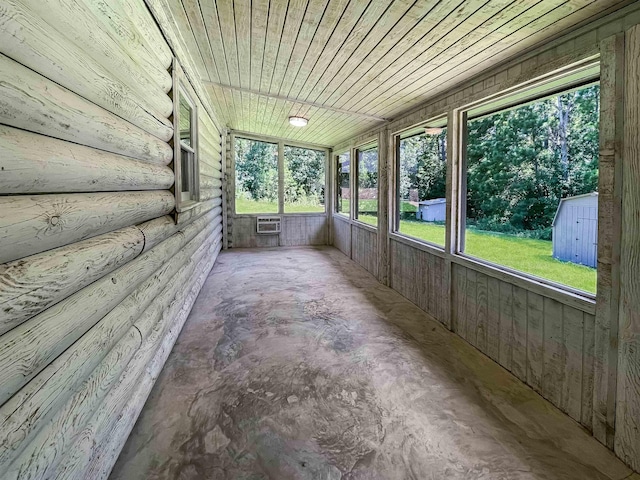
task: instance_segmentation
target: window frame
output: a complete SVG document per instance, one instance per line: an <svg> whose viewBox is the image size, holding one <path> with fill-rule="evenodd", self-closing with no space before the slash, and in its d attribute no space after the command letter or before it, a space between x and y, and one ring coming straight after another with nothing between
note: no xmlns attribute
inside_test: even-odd
<svg viewBox="0 0 640 480"><path fill-rule="evenodd" d="M331 192L327 193L328 187L330 184L330 167L331 149L327 146L308 143L291 141L277 137L264 136L236 130L229 131L231 145L230 149L232 170L230 183L231 187L230 196L233 203L232 214L233 218L240 217L254 217L262 215L274 215L291 217L300 216L327 216L330 212L327 199L331 198ZM278 213L237 213L235 180L236 182L236 163L235 142L237 138L241 138L253 141L259 141L278 145L277 155L278 177ZM325 152L324 175L325 197L324 212L288 213L284 213L284 145L293 147L310 149Z"/></svg>
<svg viewBox="0 0 640 480"><path fill-rule="evenodd" d="M349 180L349 187L352 191L353 162L351 149L346 149L333 154L334 158L335 174L333 178L334 182L334 205L332 210L332 214L344 219L351 219L351 200L349 204L350 207L348 212L338 212L337 210L339 202L339 198L338 193L341 188L341 183L339 180L339 173L338 169L339 161L339 157L342 155L348 154L350 163Z"/></svg>
<svg viewBox="0 0 640 480"><path fill-rule="evenodd" d="M379 202L380 192L380 181L379 177L380 169L380 149L377 138L356 146L352 149L353 155L351 168L353 173L351 182L353 186L352 191L351 213L350 217L351 221L359 223L357 225L363 225L372 229L378 230L378 217L375 225L364 222L358 218L359 208L359 172L360 174L358 152L370 150L374 148L378 149L378 154L377 171L378 175L377 186L377 194L376 198Z"/></svg>
<svg viewBox="0 0 640 480"><path fill-rule="evenodd" d="M505 277L510 281L524 284L525 288L537 285L574 299L595 304L597 293L588 292L525 272L465 253L467 197L467 157L468 121L521 107L531 103L592 85L600 82L600 59L589 58L581 64L514 88L454 110L453 115L456 125L454 141L457 154L455 164L451 166L457 178L455 186L455 197L450 201L457 206L451 225L453 238L451 252L453 262L481 271L485 270L494 276ZM476 113L469 119L469 112ZM528 92L538 92L533 95ZM563 83L563 79L570 79ZM581 77L580 72L585 72ZM497 108L491 107L498 104Z"/></svg>
<svg viewBox="0 0 640 480"><path fill-rule="evenodd" d="M390 185L392 202L392 208L390 211L391 217L389 224L391 238L407 240L434 250L440 255L444 253L446 249L446 233L444 244L441 245L400 232L399 228L400 216L400 143L401 140L422 134L425 127L430 126L435 126L447 129L447 141L449 138L448 117L446 113L434 116L429 119L392 133L393 149L393 181ZM447 180L445 177L445 197L446 201L445 208L445 233L448 228L448 213L450 202L450 194ZM452 167L449 155L449 148L447 144L446 173Z"/></svg>
<svg viewBox="0 0 640 480"><path fill-rule="evenodd" d="M174 180L174 193L177 213L182 213L194 207L200 203L200 192L199 143L198 112L197 105L188 91L187 81L176 59L174 57L173 70L173 125L174 131L173 140L174 156L173 160ZM180 103L183 98L191 109L190 128L192 145L185 145L180 138ZM190 171L190 179L191 187L188 198L184 198L182 188L183 173L182 168L182 152L183 148L193 155Z"/></svg>

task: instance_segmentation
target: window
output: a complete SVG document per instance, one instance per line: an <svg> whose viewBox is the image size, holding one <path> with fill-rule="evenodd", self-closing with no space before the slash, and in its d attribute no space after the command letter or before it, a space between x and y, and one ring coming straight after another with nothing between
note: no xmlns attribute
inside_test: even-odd
<svg viewBox="0 0 640 480"><path fill-rule="evenodd" d="M465 225L460 238L459 251L482 260L581 291L595 294L596 284L599 124L599 85L591 79L583 79L581 86L573 86L557 93L541 95L524 103L468 111L465 166L466 180L466 196L463 203Z"/></svg>
<svg viewBox="0 0 640 480"><path fill-rule="evenodd" d="M350 163L350 152L346 152L336 157L337 163L337 177L336 200L336 212L343 215L350 216L350 170L351 172Z"/></svg>
<svg viewBox="0 0 640 480"><path fill-rule="evenodd" d="M284 145L284 213L312 213L325 211L325 165L326 155L325 151Z"/></svg>
<svg viewBox="0 0 640 480"><path fill-rule="evenodd" d="M378 204L378 146L372 146L370 147L357 150L357 184L358 190L356 214L356 218L362 222L375 226L377 226Z"/></svg>
<svg viewBox="0 0 640 480"><path fill-rule="evenodd" d="M445 243L447 143L446 118L430 122L426 126L411 130L396 137L397 158L396 173L396 222L395 229L397 233L443 247Z"/></svg>
<svg viewBox="0 0 640 480"><path fill-rule="evenodd" d="M255 213L279 213L278 190L278 144L242 138L236 138L235 145L235 193L236 213L242 214Z"/></svg>
<svg viewBox="0 0 640 480"><path fill-rule="evenodd" d="M198 179L198 170L196 167L196 157L194 128L195 110L189 102L185 94L181 91L179 95L179 110L178 114L179 134L180 158L180 190L179 194L180 204L184 206L197 201Z"/></svg>

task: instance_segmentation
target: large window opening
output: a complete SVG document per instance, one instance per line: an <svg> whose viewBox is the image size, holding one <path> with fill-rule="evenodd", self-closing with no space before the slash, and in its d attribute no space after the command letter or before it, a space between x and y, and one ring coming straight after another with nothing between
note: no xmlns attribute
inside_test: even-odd
<svg viewBox="0 0 640 480"><path fill-rule="evenodd" d="M396 137L397 157L396 173L396 232L444 248L445 240L446 203L447 136L446 118L427 123L425 127L417 128Z"/></svg>
<svg viewBox="0 0 640 480"><path fill-rule="evenodd" d="M377 227L378 219L378 145L356 150L357 154L357 183L358 193L357 199L356 218L360 221Z"/></svg>
<svg viewBox="0 0 640 480"><path fill-rule="evenodd" d="M477 258L558 284L591 293L596 292L596 275L599 127L599 84L591 84L493 112L473 116L473 111L468 113L466 145L466 197L464 201L466 225L460 240L460 251Z"/></svg>
<svg viewBox="0 0 640 480"><path fill-rule="evenodd" d="M285 145L284 150L284 213L312 213L325 211L325 165L326 153L322 151Z"/></svg>
<svg viewBox="0 0 640 480"><path fill-rule="evenodd" d="M263 213L279 213L278 190L278 144L242 138L236 138L235 145L235 201L236 213L240 214Z"/></svg>
<svg viewBox="0 0 640 480"><path fill-rule="evenodd" d="M351 170L350 161L350 152L346 152L336 157L337 166L336 175L337 180L336 197L336 206L335 208L337 213L348 217L350 214L350 201L351 197L350 174Z"/></svg>

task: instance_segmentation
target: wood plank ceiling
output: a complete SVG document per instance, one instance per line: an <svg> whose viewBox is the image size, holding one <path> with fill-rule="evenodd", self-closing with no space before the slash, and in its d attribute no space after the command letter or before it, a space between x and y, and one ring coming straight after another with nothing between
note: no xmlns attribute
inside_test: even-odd
<svg viewBox="0 0 640 480"><path fill-rule="evenodd" d="M614 0L234 0L183 0L169 2L174 19L223 122L231 129L319 144L334 145L387 119L391 119L486 68L513 56L609 9L630 2ZM291 127L288 122L289 115L305 116L310 121L306 128Z"/></svg>

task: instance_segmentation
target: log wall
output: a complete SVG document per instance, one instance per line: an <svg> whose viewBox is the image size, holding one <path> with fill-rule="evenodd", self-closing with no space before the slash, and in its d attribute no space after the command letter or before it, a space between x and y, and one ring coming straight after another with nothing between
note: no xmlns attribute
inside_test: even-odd
<svg viewBox="0 0 640 480"><path fill-rule="evenodd" d="M579 423L636 470L640 470L640 435L636 427L640 403L639 318L638 255L640 191L638 187L640 122L638 113L640 78L637 60L640 49L640 6L636 3L529 51L514 60L497 65L464 84L455 87L381 127L365 132L332 148L336 152L350 151L376 137L379 145L393 145L392 134L440 115L449 117L446 248L437 248L396 234L381 221L377 241L369 242L362 232L371 228L333 213L331 243L361 265L509 371ZM598 278L598 292L595 300L519 276L455 253L459 193L460 147L456 121L465 106L577 63L600 59L601 77ZM394 159L390 149L386 163L388 185L394 186ZM380 202L378 216L384 217L388 202Z"/></svg>
<svg viewBox="0 0 640 480"><path fill-rule="evenodd" d="M88 0L10 0L3 5L0 21L0 441L0 479L106 478L143 405L222 246L222 132L200 85L183 81L197 105L201 203L176 215L173 188L172 66L174 55L188 75L193 69L180 41L171 31L162 31L143 0L119 0L105 3Z"/></svg>

